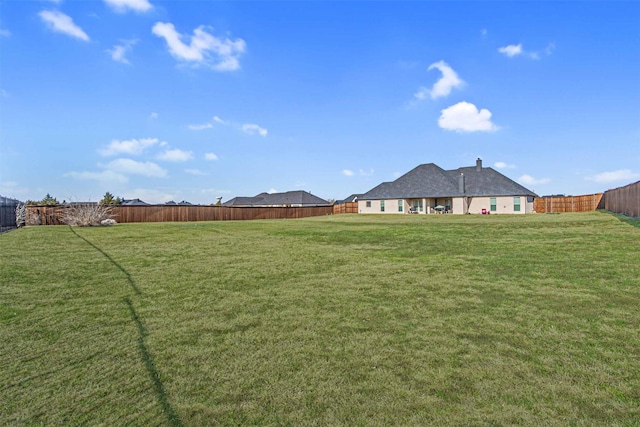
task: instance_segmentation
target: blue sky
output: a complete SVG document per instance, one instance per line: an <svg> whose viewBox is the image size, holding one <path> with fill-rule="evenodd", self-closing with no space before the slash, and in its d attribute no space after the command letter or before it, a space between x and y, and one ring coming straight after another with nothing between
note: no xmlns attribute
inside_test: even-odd
<svg viewBox="0 0 640 427"><path fill-rule="evenodd" d="M0 194L24 200L40 200L47 193L66 201L99 200L105 193L157 203L185 200L203 204L268 191L305 190L324 198L340 199L394 179L419 164L432 162L446 169L475 165L476 158L539 194L590 194L640 180L640 2L372 2L250 1L228 2L132 0L58 1L0 0Z"/></svg>

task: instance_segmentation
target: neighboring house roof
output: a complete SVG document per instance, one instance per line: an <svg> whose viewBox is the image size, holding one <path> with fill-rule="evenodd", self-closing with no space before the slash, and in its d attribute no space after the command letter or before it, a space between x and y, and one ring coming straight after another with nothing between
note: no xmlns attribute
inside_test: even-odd
<svg viewBox="0 0 640 427"><path fill-rule="evenodd" d="M71 206L95 206L99 204L98 202L67 202L66 205Z"/></svg>
<svg viewBox="0 0 640 427"><path fill-rule="evenodd" d="M394 181L381 183L363 195L358 199L367 200L392 199L423 198L435 198L473 196L537 196L536 194L491 168L483 168L480 158L475 166L459 168L447 171L432 163L424 164L418 166ZM461 173L464 177L464 191L460 191Z"/></svg>
<svg viewBox="0 0 640 427"><path fill-rule="evenodd" d="M193 204L189 202L182 200L184 201L179 202L178 205L191 205Z"/></svg>
<svg viewBox="0 0 640 427"><path fill-rule="evenodd" d="M225 206L272 206L295 205L311 206L326 205L331 205L328 201L318 197L308 192L299 190L280 193L261 193L253 197L236 197L222 204Z"/></svg>
<svg viewBox="0 0 640 427"><path fill-rule="evenodd" d="M173 200L166 202L165 205L176 205L178 204L174 201Z"/></svg>
<svg viewBox="0 0 640 427"><path fill-rule="evenodd" d="M255 199L254 197L235 197L227 201L222 204L224 206L251 206Z"/></svg>
<svg viewBox="0 0 640 427"><path fill-rule="evenodd" d="M134 205L147 205L149 204L137 198L135 199L127 200L123 200L122 206L123 205L131 206Z"/></svg>
<svg viewBox="0 0 640 427"><path fill-rule="evenodd" d="M342 200L339 200L334 203L338 204L355 202L358 201L356 200L362 197L362 194L353 194Z"/></svg>

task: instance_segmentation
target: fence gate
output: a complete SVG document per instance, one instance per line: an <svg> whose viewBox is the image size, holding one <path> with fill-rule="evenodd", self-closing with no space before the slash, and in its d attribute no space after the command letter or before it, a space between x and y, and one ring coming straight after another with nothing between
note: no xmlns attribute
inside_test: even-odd
<svg viewBox="0 0 640 427"><path fill-rule="evenodd" d="M16 222L16 208L21 202L18 200L0 196L0 232L8 231L17 227Z"/></svg>

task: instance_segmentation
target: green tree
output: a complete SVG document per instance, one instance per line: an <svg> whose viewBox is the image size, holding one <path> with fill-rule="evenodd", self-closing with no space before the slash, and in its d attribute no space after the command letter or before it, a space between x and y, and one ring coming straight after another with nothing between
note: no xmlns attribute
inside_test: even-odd
<svg viewBox="0 0 640 427"><path fill-rule="evenodd" d="M44 205L53 206L57 206L59 203L55 197L52 197L48 192L45 197L39 202L39 204Z"/></svg>
<svg viewBox="0 0 640 427"><path fill-rule="evenodd" d="M102 199L99 203L101 205L118 205L122 204L122 199L119 197L114 197L110 192L106 192Z"/></svg>

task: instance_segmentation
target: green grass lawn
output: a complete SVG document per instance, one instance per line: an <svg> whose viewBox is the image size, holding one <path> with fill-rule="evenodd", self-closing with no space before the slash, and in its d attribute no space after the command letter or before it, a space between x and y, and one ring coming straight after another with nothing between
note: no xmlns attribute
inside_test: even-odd
<svg viewBox="0 0 640 427"><path fill-rule="evenodd" d="M640 226L606 212L582 214L507 216L340 215L298 220L229 222L124 224L104 228L32 227L0 235L0 425L485 425L640 425Z"/></svg>

